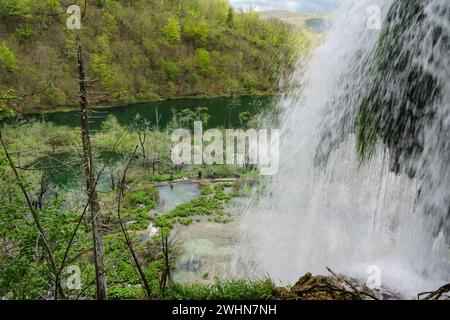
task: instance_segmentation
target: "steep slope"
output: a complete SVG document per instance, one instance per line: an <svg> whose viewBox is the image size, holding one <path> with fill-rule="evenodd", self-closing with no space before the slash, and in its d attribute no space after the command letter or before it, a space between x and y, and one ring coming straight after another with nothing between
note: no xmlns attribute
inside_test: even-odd
<svg viewBox="0 0 450 320"><path fill-rule="evenodd" d="M235 94L247 94L270 93L276 91L278 75L289 69L294 60L294 52L306 50L310 43L303 39L291 35L291 28L278 20L262 20L254 13L236 13L225 0L157 1L98 0L89 2L82 25L81 34L89 76L97 80L92 91L92 105L108 105L134 103L140 101L191 96L217 96ZM0 3L0 93L12 89L18 94L37 92L51 83L48 89L22 102L21 107L23 111L60 108L77 104L77 93L75 49L75 32L67 29L66 20L69 16L59 1L5 0ZM83 4L80 0L80 9L84 12Z"/></svg>

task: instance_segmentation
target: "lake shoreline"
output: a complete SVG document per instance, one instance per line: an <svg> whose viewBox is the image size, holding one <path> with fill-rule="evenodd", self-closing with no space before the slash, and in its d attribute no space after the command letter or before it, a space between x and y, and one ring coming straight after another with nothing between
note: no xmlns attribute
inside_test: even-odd
<svg viewBox="0 0 450 320"><path fill-rule="evenodd" d="M277 96L281 94L278 92L256 92L251 94L223 95L207 95L185 96L157 99L143 101L139 101L134 103L122 104L98 105L90 105L90 109L95 110L107 110L125 106L133 106L142 104L159 102L172 101L184 100L205 99L229 98L234 97L238 98L245 97L256 97ZM56 107L42 106L42 109L40 106L31 108L23 111L19 111L21 114L29 116L37 115L44 115L58 113L66 113L75 112L79 110L79 105L65 105L67 106Z"/></svg>

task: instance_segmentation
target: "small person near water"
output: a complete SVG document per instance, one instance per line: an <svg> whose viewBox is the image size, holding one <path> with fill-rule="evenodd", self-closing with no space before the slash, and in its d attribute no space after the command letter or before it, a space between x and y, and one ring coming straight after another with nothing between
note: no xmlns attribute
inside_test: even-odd
<svg viewBox="0 0 450 320"><path fill-rule="evenodd" d="M170 189L173 190L174 187L173 182L173 176L171 173L169 180Z"/></svg>

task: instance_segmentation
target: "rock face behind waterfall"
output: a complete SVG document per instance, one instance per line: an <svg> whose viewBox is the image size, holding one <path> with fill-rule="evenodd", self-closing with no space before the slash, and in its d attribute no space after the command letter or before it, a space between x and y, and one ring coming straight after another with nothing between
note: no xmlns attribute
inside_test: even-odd
<svg viewBox="0 0 450 320"><path fill-rule="evenodd" d="M377 139L389 149L391 169L395 172L403 172L412 177L417 177L422 185L419 194L419 200L429 197L430 193L442 195L438 203L421 203L427 213L436 215L441 219L435 232L441 231L446 223L446 232L450 231L448 222L450 202L450 124L449 120L450 44L450 2L438 0L396 0L390 10L375 51L368 79L368 93L362 100L356 118L357 150L362 161L369 158L374 151Z"/></svg>
<svg viewBox="0 0 450 320"><path fill-rule="evenodd" d="M425 132L433 121L444 121L436 117L448 115L435 109L442 108L443 91L446 84L439 73L447 68L447 75L443 76L448 79L448 69L450 61L450 30L448 24L450 20L450 4L443 1L420 0L396 1L390 10L377 46L369 76L369 90L367 96L363 98L358 113L356 125L358 136L358 149L362 157L369 155L373 150L376 138L380 138L393 154L394 166L398 169L400 161L404 162L407 158L415 158L424 152ZM447 130L439 133L444 137L449 137ZM432 21L428 15L435 14Z"/></svg>
<svg viewBox="0 0 450 320"><path fill-rule="evenodd" d="M417 208L435 216L438 221L435 231L436 236L441 230L446 230L446 237L450 240L450 68L450 2L441 0L395 0L388 11L381 33L373 50L366 55L356 52L353 58L354 62L347 74L343 74L340 81L341 93L330 101L324 115L322 137L315 156L316 166L324 167L330 156L350 134L356 134L356 149L361 162L368 162L376 151L376 147L380 142L387 152L391 171L404 174L417 179L420 185ZM331 111L343 105L348 105L338 113ZM437 194L440 198L429 202L429 196ZM355 74L364 74L355 79Z"/></svg>

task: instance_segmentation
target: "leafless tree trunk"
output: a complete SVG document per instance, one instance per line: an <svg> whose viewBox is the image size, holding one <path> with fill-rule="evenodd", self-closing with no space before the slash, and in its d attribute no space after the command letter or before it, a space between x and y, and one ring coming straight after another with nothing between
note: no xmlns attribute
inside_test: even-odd
<svg viewBox="0 0 450 320"><path fill-rule="evenodd" d="M158 105L155 110L156 125L156 129L158 133L160 129L159 127L159 123L161 119L161 115L160 117L158 110Z"/></svg>
<svg viewBox="0 0 450 320"><path fill-rule="evenodd" d="M170 245L168 237L168 235L165 235L163 231L161 231L161 239L162 251L164 258L164 265L160 280L160 290L162 294L163 295L164 295L165 289L167 285L167 284L172 285L173 283L172 274L172 270L170 262Z"/></svg>
<svg viewBox="0 0 450 320"><path fill-rule="evenodd" d="M124 223L121 216L121 201L125 194L124 186L126 179L126 175L131 162L135 155L138 147L136 147L129 160L124 170L121 181L119 183L118 197L117 204L117 212L120 226L126 242L136 266L137 270L139 274L144 288L149 299L151 298L151 290L142 268L139 261L130 239Z"/></svg>
<svg viewBox="0 0 450 320"><path fill-rule="evenodd" d="M149 132L150 122L138 115L135 120L135 127L137 128L139 141L140 146L143 160L143 167L146 168L148 164L148 156L146 150L146 146L145 146Z"/></svg>
<svg viewBox="0 0 450 320"><path fill-rule="evenodd" d="M145 127L142 132L138 132L139 140L141 148L141 150L143 158L143 166L145 169L147 161L146 160L145 144L147 137L147 130Z"/></svg>
<svg viewBox="0 0 450 320"><path fill-rule="evenodd" d="M44 174L41 178L40 185L37 202L36 206L41 210L43 210L44 202L44 197L46 193L48 190L48 183L47 179L45 175Z"/></svg>
<svg viewBox="0 0 450 320"><path fill-rule="evenodd" d="M45 248L46 253L46 257L49 265L50 270L52 271L55 278L55 299L59 298L58 297L58 291L62 298L65 298L63 289L59 280L59 277L56 276L58 272L57 271L56 263L49 243L40 222L39 215L27 190L23 183L15 165L14 164L8 151L5 142L4 142L1 130L0 131L0 142L1 144L9 165L16 179L17 183L23 194L35 224L38 231L39 237L41 238Z"/></svg>
<svg viewBox="0 0 450 320"><path fill-rule="evenodd" d="M99 202L97 195L94 173L94 166L92 154L89 126L88 104L87 93L87 82L82 55L82 48L79 34L77 37L78 64L79 74L80 98L81 120L81 135L82 139L86 184L89 202L89 209L91 214L94 252L94 258L96 274L97 296L99 300L107 300L107 292L106 277L103 271L104 267L104 251L102 239L100 232L101 219Z"/></svg>

